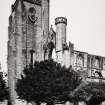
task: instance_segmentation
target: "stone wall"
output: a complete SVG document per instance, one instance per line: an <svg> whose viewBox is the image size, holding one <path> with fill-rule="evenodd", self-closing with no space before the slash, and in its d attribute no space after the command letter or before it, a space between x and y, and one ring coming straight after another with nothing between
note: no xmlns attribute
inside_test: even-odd
<svg viewBox="0 0 105 105"><path fill-rule="evenodd" d="M43 46L45 42L46 39L47 41L49 26L49 1L47 0L43 0L40 2L40 4L37 0L36 3L32 2L32 0L16 0L16 1L12 6L12 12L9 18L8 37L8 55L7 59L8 67L8 83L10 90L12 104L15 105L17 104L17 100L16 102L17 95L15 89L15 85L18 77L19 78L20 78L22 71L27 64L28 66L31 62L31 57L30 50L32 50L32 48L35 52L33 57L35 62L36 59L37 61L44 60L44 55ZM43 1L42 6L41 3Z"/></svg>
<svg viewBox="0 0 105 105"><path fill-rule="evenodd" d="M73 67L76 71L80 71L86 73L84 74L86 77L97 76L95 75L97 70L99 72L105 71L104 66L104 62L105 58L101 56L93 55L89 54L85 52L77 51L75 49L74 54L74 62L72 66L73 66Z"/></svg>

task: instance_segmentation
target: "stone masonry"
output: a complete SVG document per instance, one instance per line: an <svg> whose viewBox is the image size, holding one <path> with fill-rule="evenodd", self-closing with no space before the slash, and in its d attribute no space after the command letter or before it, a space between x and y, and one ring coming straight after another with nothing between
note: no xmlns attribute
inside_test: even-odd
<svg viewBox="0 0 105 105"><path fill-rule="evenodd" d="M66 68L72 67L76 71L77 71L82 78L101 78L103 77L102 73L105 72L105 57L89 54L87 52L83 52L74 50L74 44L70 42L67 45L66 38L66 33L67 19L64 17L58 17L55 19L56 33L51 26L50 31L49 29L49 5L50 1L48 0L16 0L14 4L11 7L11 14L9 17L8 38L8 56L7 60L8 66L8 83L10 90L12 105L18 105L17 101L15 100L18 98L15 89L15 85L18 77L19 79L23 69L30 64L35 61L39 61L47 59L52 59L53 50L55 49L56 59L56 61L62 65L68 67ZM31 55L30 51L34 53ZM33 55L33 60L32 58Z"/></svg>
<svg viewBox="0 0 105 105"><path fill-rule="evenodd" d="M17 104L16 100L17 96L15 90L15 86L17 78L20 78L20 73L21 75L22 71L24 68L25 67L31 63L31 56L30 51L32 50L34 51L33 56L34 59L38 61L43 60L44 60L44 53L43 46L46 44L48 35L49 25L49 0L16 0L14 4L12 6L11 14L9 18L8 37L8 59L7 57L8 65L8 84L10 88L11 100L13 105L15 105Z"/></svg>

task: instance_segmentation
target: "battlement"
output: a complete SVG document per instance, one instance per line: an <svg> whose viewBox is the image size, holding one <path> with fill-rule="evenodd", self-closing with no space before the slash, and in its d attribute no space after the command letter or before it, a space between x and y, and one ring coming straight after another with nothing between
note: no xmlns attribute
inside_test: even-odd
<svg viewBox="0 0 105 105"><path fill-rule="evenodd" d="M63 23L67 25L67 18L63 17L57 17L55 20L55 25L60 24L58 23Z"/></svg>

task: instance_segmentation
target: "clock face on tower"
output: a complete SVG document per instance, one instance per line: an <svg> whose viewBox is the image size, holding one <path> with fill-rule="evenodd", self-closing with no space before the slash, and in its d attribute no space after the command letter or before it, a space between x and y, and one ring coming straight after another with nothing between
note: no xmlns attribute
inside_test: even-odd
<svg viewBox="0 0 105 105"><path fill-rule="evenodd" d="M31 22L34 23L37 21L37 17L35 16L36 12L35 8L33 7L29 9L29 12L28 17Z"/></svg>

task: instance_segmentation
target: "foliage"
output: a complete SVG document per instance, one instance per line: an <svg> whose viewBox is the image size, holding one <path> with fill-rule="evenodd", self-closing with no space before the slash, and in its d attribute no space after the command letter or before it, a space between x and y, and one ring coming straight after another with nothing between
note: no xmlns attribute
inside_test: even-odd
<svg viewBox="0 0 105 105"><path fill-rule="evenodd" d="M72 91L79 85L80 81L77 74L74 71L61 66L61 65L57 63L52 60L45 60L47 61L35 62L35 63L33 67L31 65L23 70L23 74L21 75L21 79L18 79L17 85L17 89L16 90L20 99L24 99L29 102L33 102L31 101L38 102L48 102L46 103L53 102L57 102L55 103L62 102L66 102L64 101L68 100L68 95L70 91Z"/></svg>
<svg viewBox="0 0 105 105"><path fill-rule="evenodd" d="M10 100L9 99L7 105L12 105L12 104Z"/></svg>
<svg viewBox="0 0 105 105"><path fill-rule="evenodd" d="M91 86L91 91L90 92L91 96L90 100L87 101L87 105L94 105L92 104L98 105L103 101L105 101L105 83L92 83L88 84Z"/></svg>
<svg viewBox="0 0 105 105"><path fill-rule="evenodd" d="M88 104L86 105L94 105L92 104L97 105L99 104L103 101L105 101L105 84L104 83L100 83L92 82L93 83L89 83L83 87L82 87L76 92L72 98L78 101L84 101Z"/></svg>
<svg viewBox="0 0 105 105"><path fill-rule="evenodd" d="M0 77L0 101L5 101L3 100L8 99L9 94L8 89L6 86L6 82L3 80L3 76L1 72Z"/></svg>

